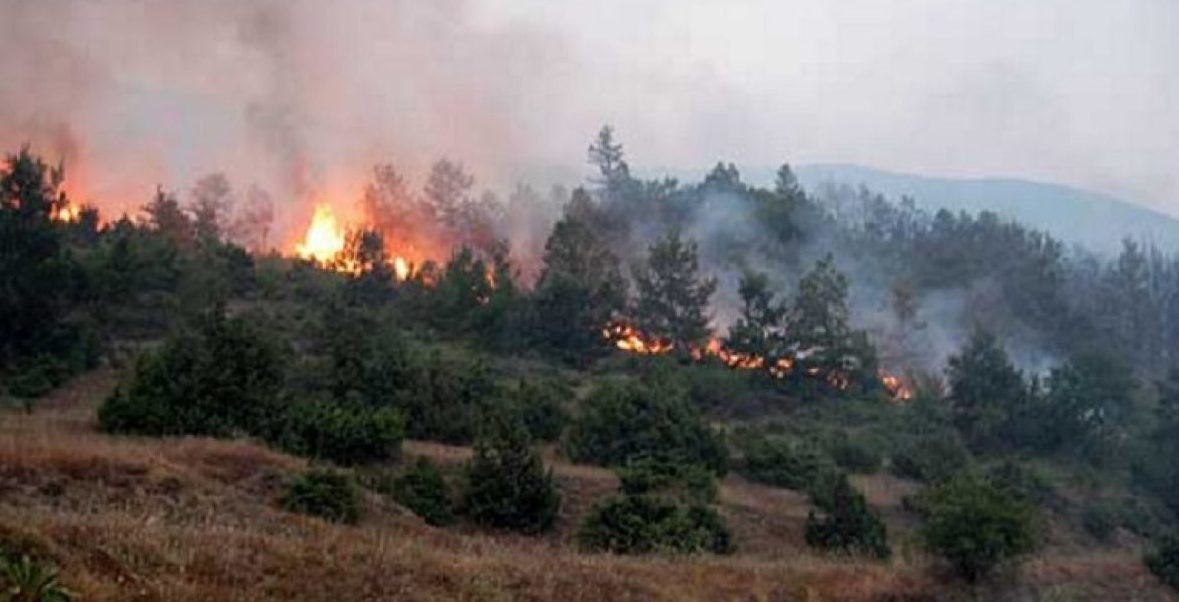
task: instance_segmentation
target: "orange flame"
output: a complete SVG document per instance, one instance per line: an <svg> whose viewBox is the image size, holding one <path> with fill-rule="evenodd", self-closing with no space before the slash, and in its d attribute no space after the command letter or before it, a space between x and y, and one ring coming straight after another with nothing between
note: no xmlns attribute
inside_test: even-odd
<svg viewBox="0 0 1179 602"><path fill-rule="evenodd" d="M907 401L912 399L913 395L913 390L903 382L900 377L895 376L888 373L883 370L879 370L879 375L882 385L888 394L896 401Z"/></svg>
<svg viewBox="0 0 1179 602"><path fill-rule="evenodd" d="M641 355L658 355L665 354L673 350L674 346L672 342L665 339L653 337L647 337L632 325L622 321L615 321L608 324L602 331L603 338L614 343L616 348Z"/></svg>
<svg viewBox="0 0 1179 602"><path fill-rule="evenodd" d="M343 228L339 226L329 205L318 205L315 210L311 223L306 232L303 242L296 244L295 251L300 257L322 263L327 263L343 250L345 245L345 237Z"/></svg>

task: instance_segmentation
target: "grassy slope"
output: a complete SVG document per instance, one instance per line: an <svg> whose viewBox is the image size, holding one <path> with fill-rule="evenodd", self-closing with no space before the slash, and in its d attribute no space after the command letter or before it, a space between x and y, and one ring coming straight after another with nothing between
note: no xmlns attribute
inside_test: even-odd
<svg viewBox="0 0 1179 602"><path fill-rule="evenodd" d="M365 517L357 527L336 526L282 512L273 503L286 476L303 468L306 462L244 442L197 439L164 440L113 438L93 432L94 408L113 384L110 372L99 372L82 377L41 403L34 415L0 412L0 540L16 541L58 559L68 584L88 600L231 601L474 600L937 600L965 598L938 585L927 562L905 542L912 539L898 502L911 486L887 477L862 478L860 484L889 520L898 555L890 565L826 559L807 552L801 538L808 507L801 495L728 478L721 489L722 509L736 533L740 551L732 558L640 559L578 554L569 543L578 522L595 500L611 493L616 484L609 471L553 461L566 500L557 532L539 539L481 533L465 528L434 530L377 495L368 497ZM1144 571L1134 550L1119 551L1043 552L1024 567L1015 586L983 592L981 599L1040 600L1177 600ZM457 467L469 450L412 442L406 449Z"/></svg>

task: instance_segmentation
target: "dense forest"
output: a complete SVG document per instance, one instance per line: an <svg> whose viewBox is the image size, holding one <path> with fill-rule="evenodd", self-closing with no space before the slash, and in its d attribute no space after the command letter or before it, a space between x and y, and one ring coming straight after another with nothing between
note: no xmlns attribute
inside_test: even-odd
<svg viewBox="0 0 1179 602"><path fill-rule="evenodd" d="M1100 546L1130 541L1160 580L1179 587L1179 465L1172 461L1179 445L1179 255L1127 239L1116 258L1067 247L1047 234L990 214L926 213L906 199L887 199L864 188L803 189L786 164L768 189L744 183L736 166L720 162L698 183L636 178L612 129L604 127L587 149L593 175L577 187L542 194L523 184L506 197L482 192L461 163L440 159L417 191L393 164L377 165L362 198L348 200L365 220L329 238L326 250L309 234L297 249L273 248L273 202L241 202L225 177L211 175L183 194L159 187L136 215L110 216L63 192L67 175L26 148L8 156L0 170L0 392L12 412L38 413L38 400L82 374L104 367L118 372L118 385L96 410L95 427L113 436L242 438L312 461L313 467L287 484L278 507L347 524L359 521L368 493L384 496L439 528L518 532L534 538L555 528L567 497L541 449L573 463L609 467L620 485L574 528L580 553L731 555L744 544L717 509L717 481L729 475L806 495L805 543L819 552L887 563L906 545L848 476L883 473L920 485L903 502L918 546L963 587L1004 579L1020 560L1060 539L1042 529L1047 521ZM427 458L403 459L405 439L473 448L471 459L454 475ZM37 557L9 555L8 583L36 568Z"/></svg>

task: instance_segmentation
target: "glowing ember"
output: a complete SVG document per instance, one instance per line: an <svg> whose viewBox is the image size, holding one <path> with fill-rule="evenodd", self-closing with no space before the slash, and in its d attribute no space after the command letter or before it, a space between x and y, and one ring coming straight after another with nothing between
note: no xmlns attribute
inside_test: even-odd
<svg viewBox="0 0 1179 602"><path fill-rule="evenodd" d="M326 205L320 205L316 209L303 241L296 245L296 253L303 258L325 263L335 257L345 247L345 235L343 229L338 225L335 217L330 207Z"/></svg>

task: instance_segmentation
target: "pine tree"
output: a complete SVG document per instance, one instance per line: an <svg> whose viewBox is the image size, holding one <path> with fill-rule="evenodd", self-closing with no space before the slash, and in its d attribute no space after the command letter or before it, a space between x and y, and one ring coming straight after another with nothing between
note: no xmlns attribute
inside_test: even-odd
<svg viewBox="0 0 1179 602"><path fill-rule="evenodd" d="M489 527L507 529L533 534L545 531L553 525L560 507L561 498L550 470L546 470L540 455L531 445L526 429L519 419L507 413L490 416L487 430L475 442L474 456L467 469L467 487L464 498L465 511L477 523Z"/></svg>
<svg viewBox="0 0 1179 602"><path fill-rule="evenodd" d="M636 309L636 317L643 331L670 338L679 347L700 343L710 335L710 317L707 313L711 297L717 288L717 279L703 277L700 273L697 246L694 241L684 240L677 228L650 246L646 264L635 267L634 277L639 296Z"/></svg>
<svg viewBox="0 0 1179 602"><path fill-rule="evenodd" d="M1003 436L1020 405L1026 398L1022 374L1013 366L1004 350L993 335L985 331L977 330L959 354L949 359L947 373L954 410L955 423L966 439L976 446L994 446Z"/></svg>
<svg viewBox="0 0 1179 602"><path fill-rule="evenodd" d="M736 351L764 357L770 356L780 344L782 323L786 310L781 304L775 302L773 293L769 288L769 279L764 273L746 271L741 278L738 291L743 303L741 316L730 329L728 340L728 347Z"/></svg>
<svg viewBox="0 0 1179 602"><path fill-rule="evenodd" d="M593 224L595 210L589 205L588 196L579 188L562 219L556 223L546 244L542 270L538 279L534 296L536 323L535 331L543 344L551 348L563 351L570 360L587 361L594 350L602 347L598 332L625 305L626 287L617 257L596 234Z"/></svg>

